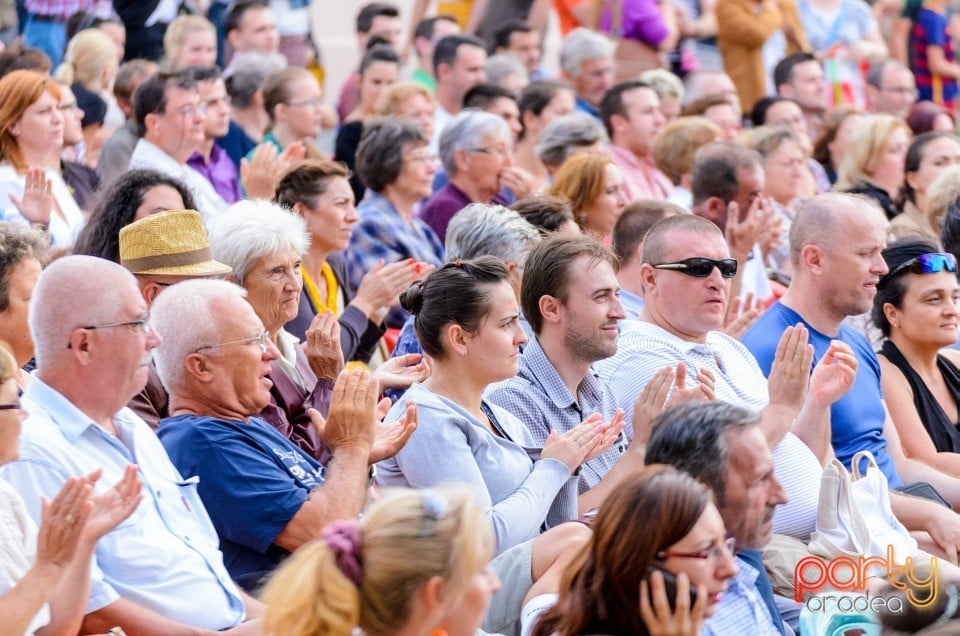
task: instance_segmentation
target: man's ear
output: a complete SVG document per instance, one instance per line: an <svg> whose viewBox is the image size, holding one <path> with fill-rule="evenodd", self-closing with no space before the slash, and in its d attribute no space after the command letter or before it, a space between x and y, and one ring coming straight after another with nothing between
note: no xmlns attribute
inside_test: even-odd
<svg viewBox="0 0 960 636"><path fill-rule="evenodd" d="M557 323L560 319L561 310L563 306L558 298L548 295L543 295L539 300L538 306L543 322Z"/></svg>
<svg viewBox="0 0 960 636"><path fill-rule="evenodd" d="M655 282L656 278L656 270L648 263L643 263L640 267L640 275L641 283L644 293L645 294L650 293L656 286Z"/></svg>
<svg viewBox="0 0 960 636"><path fill-rule="evenodd" d="M707 219L720 226L720 223L724 216L727 204L720 197L712 196L705 201L701 207L702 213L699 215ZM722 226L720 229L725 230Z"/></svg>
<svg viewBox="0 0 960 636"><path fill-rule="evenodd" d="M190 353L184 361L184 368L189 377L196 381L204 383L208 383L212 381L214 376L210 363L210 359L199 353Z"/></svg>
<svg viewBox="0 0 960 636"><path fill-rule="evenodd" d="M807 244L801 249L800 258L801 264L807 269L813 273L819 274L823 272L823 262L824 251L817 245Z"/></svg>

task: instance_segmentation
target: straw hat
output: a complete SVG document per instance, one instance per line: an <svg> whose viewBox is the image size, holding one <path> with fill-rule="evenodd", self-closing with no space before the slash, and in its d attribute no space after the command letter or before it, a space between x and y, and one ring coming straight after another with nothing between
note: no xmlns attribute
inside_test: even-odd
<svg viewBox="0 0 960 636"><path fill-rule="evenodd" d="M213 259L205 229L200 214L193 210L171 210L151 215L122 228L119 235L120 264L135 274L190 276L228 275L233 271L230 267Z"/></svg>

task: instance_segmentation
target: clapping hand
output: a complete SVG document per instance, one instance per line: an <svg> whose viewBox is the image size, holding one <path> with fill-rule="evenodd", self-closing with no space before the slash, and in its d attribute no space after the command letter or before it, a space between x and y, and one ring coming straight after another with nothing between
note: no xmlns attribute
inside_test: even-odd
<svg viewBox="0 0 960 636"><path fill-rule="evenodd" d="M11 201L22 215L31 223L39 224L44 226L49 225L54 204L54 198L52 192L52 183L46 176L44 168L38 167L31 167L25 175L25 186L22 200L12 193L8 194Z"/></svg>

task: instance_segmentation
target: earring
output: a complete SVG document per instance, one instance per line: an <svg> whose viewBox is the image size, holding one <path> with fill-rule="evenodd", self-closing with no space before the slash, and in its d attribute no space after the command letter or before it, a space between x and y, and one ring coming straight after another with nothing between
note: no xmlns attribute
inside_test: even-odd
<svg viewBox="0 0 960 636"><path fill-rule="evenodd" d="M437 628L432 631L432 636L448 636L448 634L446 630L442 628Z"/></svg>

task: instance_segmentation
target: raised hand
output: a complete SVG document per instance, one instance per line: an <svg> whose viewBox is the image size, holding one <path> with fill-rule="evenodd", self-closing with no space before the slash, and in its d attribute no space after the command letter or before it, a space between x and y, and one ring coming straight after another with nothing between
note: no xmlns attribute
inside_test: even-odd
<svg viewBox="0 0 960 636"><path fill-rule="evenodd" d="M852 387L855 381L858 366L858 362L855 354L847 344L838 340L832 340L825 354L816 365L811 376L809 392L811 398L817 405L825 407L830 405L845 395Z"/></svg>
<svg viewBox="0 0 960 636"><path fill-rule="evenodd" d="M22 215L31 223L46 225L50 223L51 216L55 202L52 192L52 183L46 176L44 168L38 167L31 167L25 175L25 186L22 200L12 193L9 194L10 200Z"/></svg>
<svg viewBox="0 0 960 636"><path fill-rule="evenodd" d="M809 331L802 323L786 328L779 342L768 378L769 403L787 407L798 413L807 395L813 356L813 346L808 344Z"/></svg>
<svg viewBox="0 0 960 636"><path fill-rule="evenodd" d="M430 376L432 369L428 359L421 354L411 353L389 359L376 369L373 373L374 377L378 379L382 389L406 389L415 382L422 382Z"/></svg>
<svg viewBox="0 0 960 636"><path fill-rule="evenodd" d="M375 322L381 322L388 311L399 303L398 296L404 290L415 280L419 278L427 267L431 272L434 267L426 263L420 263L411 258L399 262L385 265L382 259L367 272L361 280L357 293L351 303Z"/></svg>
<svg viewBox="0 0 960 636"><path fill-rule="evenodd" d="M697 600L691 609L690 604L690 582L686 573L681 572L676 577L676 590L675 609L671 610L662 573L656 570L646 579L641 580L639 602L640 614L649 633L661 636L698 636L705 620L708 596L706 586L701 584L697 589Z"/></svg>
<svg viewBox="0 0 960 636"><path fill-rule="evenodd" d="M585 461L587 457L602 441L604 429L604 425L601 414L593 414L579 424L563 434L558 434L556 430L552 431L544 444L541 457L556 459L562 462L572 473Z"/></svg>
<svg viewBox="0 0 960 636"><path fill-rule="evenodd" d="M712 372L706 368L701 368L697 375L697 384L691 387L686 387L686 368L685 363L679 362L675 371L674 384L664 408L695 401L715 399L715 378Z"/></svg>
<svg viewBox="0 0 960 636"><path fill-rule="evenodd" d="M42 506L41 521L37 537L37 545L36 562L60 568L66 567L73 559L86 524L93 508L93 504L90 500L92 488L89 482L84 478L73 477L68 479L56 497L51 502L43 497Z"/></svg>
<svg viewBox="0 0 960 636"><path fill-rule="evenodd" d="M330 408L326 420L316 409L308 409L308 414L320 440L335 453L338 449L357 448L363 449L369 454L374 444L378 422L377 413L379 390L378 383L367 370L358 367L350 371L342 371L337 378L334 388Z"/></svg>
<svg viewBox="0 0 960 636"><path fill-rule="evenodd" d="M340 327L335 315L328 309L314 317L305 333L306 337L303 349L311 369L318 379L335 380L344 367L344 359L340 341Z"/></svg>
<svg viewBox="0 0 960 636"><path fill-rule="evenodd" d="M369 463L373 464L396 455L408 441L418 425L418 416L416 406L412 401L407 401L403 415L399 419L389 424L382 424L376 427L375 440L369 456Z"/></svg>
<svg viewBox="0 0 960 636"><path fill-rule="evenodd" d="M518 200L534 193L536 186L536 181L532 175L523 169L516 166L511 166L501 169L499 176L499 183L502 188L507 188L515 195Z"/></svg>
<svg viewBox="0 0 960 636"><path fill-rule="evenodd" d="M115 486L103 494L92 497L92 511L84 529L85 536L95 541L114 529L135 511L142 499L141 489L142 485L137 466L132 464L127 466L121 479ZM98 470L85 477L91 488L101 476L102 471Z"/></svg>
<svg viewBox="0 0 960 636"><path fill-rule="evenodd" d="M748 292L742 300L740 296L735 296L731 302L725 320L724 332L732 338L739 340L760 316L763 310L763 299L754 299L754 292Z"/></svg>
<svg viewBox="0 0 960 636"><path fill-rule="evenodd" d="M584 458L584 463L591 461L607 452L619 438L620 434L626 425L624 413L622 409L617 409L612 419L608 422L604 424L600 440L592 451Z"/></svg>

